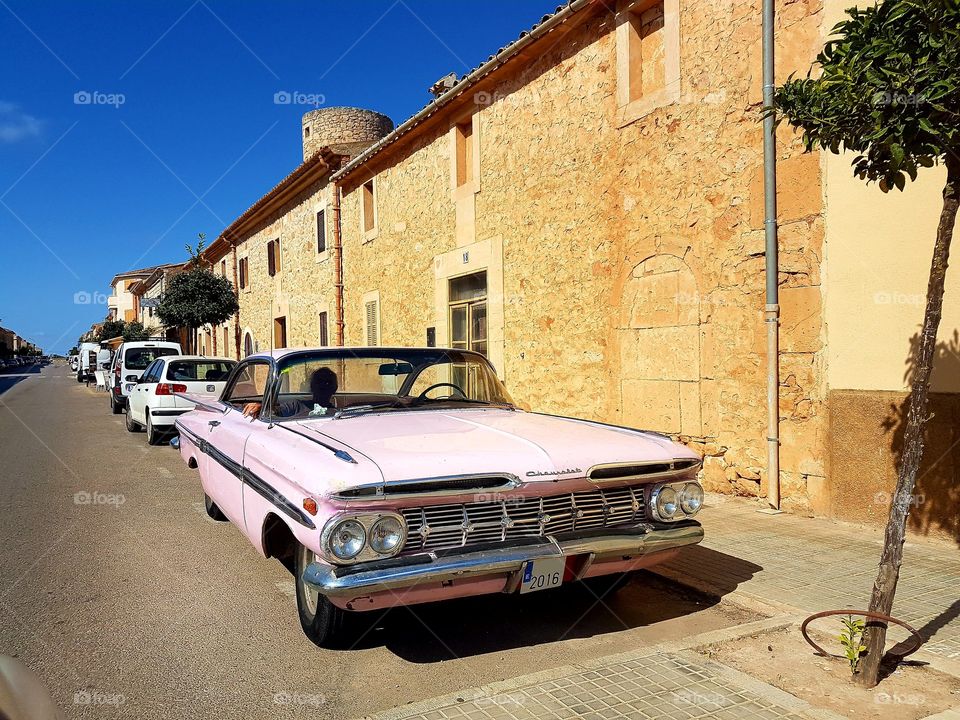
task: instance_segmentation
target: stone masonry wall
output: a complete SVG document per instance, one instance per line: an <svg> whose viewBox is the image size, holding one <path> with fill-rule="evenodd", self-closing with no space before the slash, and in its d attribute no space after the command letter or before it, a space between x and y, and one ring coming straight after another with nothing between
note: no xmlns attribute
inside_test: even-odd
<svg viewBox="0 0 960 720"><path fill-rule="evenodd" d="M239 292L242 349L244 334L251 333L257 350L264 351L270 349L274 320L279 317L287 317L287 347L317 346L319 339L319 312L328 312L329 342L334 343L336 330L334 313L335 303L334 280L335 273L331 251L332 235L327 182L317 181L298 198L271 216L237 248L238 258L248 257L249 287ZM267 243L279 237L281 241L281 269L273 278L268 275ZM326 206L327 234L327 252L317 254L316 211Z"/></svg>
<svg viewBox="0 0 960 720"><path fill-rule="evenodd" d="M685 3L680 14L680 99L618 128L615 33L612 13L592 20L493 91L478 95L473 130L479 137L480 188L475 197L475 240L501 247L503 282L504 334L502 375L515 396L539 410L622 423L672 433L705 455L704 480L707 489L753 495L765 492L764 244L760 112L760 2ZM378 233L364 240L356 181L344 189L343 216L347 342L363 344L363 295L380 292L382 344L422 344L426 327L435 324L434 269L440 255L456 250L457 214L450 186L451 145L444 129L419 139L377 176ZM823 485L824 403L820 270L823 227L818 156L803 154L795 139L782 129L779 136L782 309L780 410L783 421L782 481L785 506L804 511ZM778 2L779 77L807 67L822 43L818 0Z"/></svg>
<svg viewBox="0 0 960 720"><path fill-rule="evenodd" d="M354 155L390 132L393 128L393 121L385 115L371 110L348 107L319 108L305 114L302 119L303 159L306 160L324 146L328 146L335 152L350 155Z"/></svg>

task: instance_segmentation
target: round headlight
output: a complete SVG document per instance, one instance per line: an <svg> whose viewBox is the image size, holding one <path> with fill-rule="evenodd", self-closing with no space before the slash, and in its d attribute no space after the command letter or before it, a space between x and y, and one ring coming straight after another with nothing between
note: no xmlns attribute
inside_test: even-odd
<svg viewBox="0 0 960 720"><path fill-rule="evenodd" d="M704 495L703 491L700 485L696 483L688 483L682 488L679 498L680 506L684 513L688 515L695 515L701 508L703 503Z"/></svg>
<svg viewBox="0 0 960 720"><path fill-rule="evenodd" d="M678 495L674 488L668 486L664 486L659 490L656 500L656 507L657 513L662 520L670 519L674 517L678 510Z"/></svg>
<svg viewBox="0 0 960 720"><path fill-rule="evenodd" d="M340 523L335 527L330 535L329 543L331 552L339 559L348 560L359 554L365 545L366 533L362 524L355 520L349 519Z"/></svg>
<svg viewBox="0 0 960 720"><path fill-rule="evenodd" d="M376 521L370 529L369 538L370 547L378 553L388 555L397 551L404 539L404 528L402 524L395 516L385 516Z"/></svg>

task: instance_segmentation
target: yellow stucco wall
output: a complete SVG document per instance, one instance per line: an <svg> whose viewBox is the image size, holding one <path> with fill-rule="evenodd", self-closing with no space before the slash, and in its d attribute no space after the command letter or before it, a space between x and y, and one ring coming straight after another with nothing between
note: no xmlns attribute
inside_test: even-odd
<svg viewBox="0 0 960 720"><path fill-rule="evenodd" d="M869 185L854 177L851 167L852 152L840 155L824 154L822 158L827 210L825 214L826 242L825 313L828 355L828 383L831 390L906 391L909 385L910 360L923 318L928 274L941 204L945 170L940 167L920 171L918 179L902 192L882 193L875 184ZM960 269L955 264L948 272L943 316L938 337L940 342L931 388L935 392L960 392ZM827 0L824 7L826 27L833 27L841 18L849 0Z"/></svg>

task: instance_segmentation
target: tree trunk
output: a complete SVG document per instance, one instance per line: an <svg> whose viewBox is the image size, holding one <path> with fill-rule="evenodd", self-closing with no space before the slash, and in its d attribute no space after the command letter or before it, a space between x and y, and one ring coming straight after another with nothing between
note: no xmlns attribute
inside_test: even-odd
<svg viewBox="0 0 960 720"><path fill-rule="evenodd" d="M947 179L943 194L943 203L929 277L925 313L915 364L916 370L908 403L908 411L897 484L891 505L880 564L869 607L870 611L891 615L901 565L907 518L922 456L927 414L929 384L935 352L938 328L941 321L946 272L954 226L960 202L960 159L947 154ZM886 625L872 621L868 626L865 643L867 650L856 679L858 685L870 688L876 686L886 638Z"/></svg>

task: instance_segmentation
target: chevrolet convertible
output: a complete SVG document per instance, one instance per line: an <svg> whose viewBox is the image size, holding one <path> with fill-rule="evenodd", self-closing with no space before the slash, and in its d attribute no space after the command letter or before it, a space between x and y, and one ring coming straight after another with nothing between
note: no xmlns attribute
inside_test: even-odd
<svg viewBox="0 0 960 720"><path fill-rule="evenodd" d="M299 619L306 636L322 647L342 647L352 636L346 621L356 612L491 593L528 593L603 575L622 574L670 559L684 546L700 542L704 532L694 517L703 505L703 491L696 478L701 462L693 451L660 434L600 423L525 411L516 406L485 356L464 350L365 347L282 350L249 356L234 369L219 399L187 396L197 407L176 420L180 438L173 441L188 466L198 469L209 516L234 523L264 557L277 557L294 568Z"/></svg>

